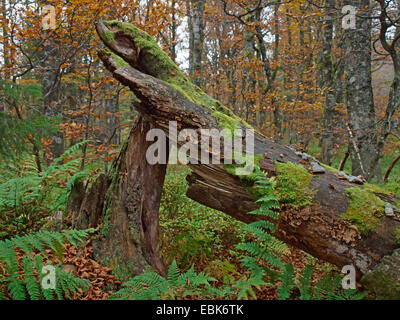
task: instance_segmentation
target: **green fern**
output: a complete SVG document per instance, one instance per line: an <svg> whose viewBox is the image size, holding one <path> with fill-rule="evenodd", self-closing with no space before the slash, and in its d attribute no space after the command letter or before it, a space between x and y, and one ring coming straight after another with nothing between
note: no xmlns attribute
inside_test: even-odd
<svg viewBox="0 0 400 320"><path fill-rule="evenodd" d="M308 265L304 267L297 285L299 289L300 293L300 295L299 299L302 300L311 300L313 296L312 294L311 287L312 283L313 269L311 265Z"/></svg>
<svg viewBox="0 0 400 320"><path fill-rule="evenodd" d="M285 267L280 276L279 279L281 281L281 285L279 286L278 293L278 299L281 300L285 300L291 297L291 293L295 286L294 277L295 274L293 265L291 263L287 263Z"/></svg>
<svg viewBox="0 0 400 320"><path fill-rule="evenodd" d="M6 238L12 234L36 231L47 222L46 217L55 211L64 210L66 209L68 198L74 185L89 175L93 165L88 165L84 170L80 171L81 159L77 158L67 161L64 160L90 141L83 141L76 144L64 152L64 154L58 158L54 159L53 163L42 172L38 173L36 169L32 168L30 161L15 164L15 168L11 169L15 171L14 176L0 184L0 239ZM57 182L58 179L64 179L67 183L66 188L60 186Z"/></svg>
<svg viewBox="0 0 400 320"><path fill-rule="evenodd" d="M360 292L356 289L345 289L347 290L342 289L342 280L341 276L336 273L334 274L327 274L315 283L313 300L318 300L359 300L365 297L366 293Z"/></svg>
<svg viewBox="0 0 400 320"><path fill-rule="evenodd" d="M274 178L268 179L259 167L255 167L255 187L259 190L262 195L256 202L261 206L257 209L249 213L269 219L254 222L245 226L244 230L252 235L255 240L237 244L236 248L247 253L240 258L241 263L250 273L250 277L244 277L235 285L240 289L238 299L247 299L251 296L256 299L256 295L253 288L259 289L261 285L267 284L265 276L269 276L269 283L274 284L277 280L281 281L278 287L278 299L285 300L291 298L296 288L300 291L300 299L305 300L318 299L362 299L365 295L355 290L343 290L341 286L341 277L336 274L332 277L331 275L326 275L313 286L312 279L314 271L312 266L306 266L297 280L293 265L289 263L285 264L281 259L282 256L291 252L285 244L273 236L275 229L274 221L279 218L279 213L274 209L279 209L279 203L274 191L275 185Z"/></svg>
<svg viewBox="0 0 400 320"><path fill-rule="evenodd" d="M88 289L88 281L73 277L72 275L62 270L59 266L55 266L56 274L56 287L54 290L48 289L43 289L40 284L44 276L40 274L44 264L43 257L47 257L46 250L50 250L56 255L62 258L65 242L68 241L77 246L85 241L89 234L93 232L93 228L88 230L69 230L62 233L46 231L42 231L24 236L18 236L8 240L0 241L0 262L4 267L8 277L3 277L1 282L6 284L6 292L0 292L0 299L6 299L8 297L15 300L23 300L28 299L35 300L44 299L48 300L59 299L63 299L63 297L71 298L71 293L77 293L77 288ZM18 260L16 250L17 248L25 254L19 262ZM33 256L33 253L40 253L41 255L37 254ZM37 275L40 275L39 280Z"/></svg>
<svg viewBox="0 0 400 320"><path fill-rule="evenodd" d="M55 290L58 300L63 300L64 294L68 299L72 298L71 294L78 294L78 289L82 289L84 291L88 290L90 284L89 280L83 279L78 278L63 270L58 266L56 268L56 286Z"/></svg>
<svg viewBox="0 0 400 320"><path fill-rule="evenodd" d="M285 246L277 239L272 235L275 231L274 220L278 219L279 213L274 209L279 209L279 203L274 191L275 182L273 178L269 179L265 175L257 165L254 172L255 176L255 187L259 190L262 195L256 202L261 206L257 209L250 212L250 214L259 215L269 220L260 220L244 226L244 230L252 235L256 239L253 241L249 241L237 244L236 248L247 253L247 255L243 255L240 259L243 266L250 271L251 276L242 280L237 284L240 290L238 297L240 299L248 299L249 296L256 297L253 287L258 288L262 285L268 284L266 278L267 274L272 283L279 277L279 271L284 269L285 265L275 252L283 252Z"/></svg>
<svg viewBox="0 0 400 320"><path fill-rule="evenodd" d="M180 271L177 265L176 260L174 260L171 264L169 269L168 272L168 282L172 285L176 285L178 282L180 274Z"/></svg>
<svg viewBox="0 0 400 320"><path fill-rule="evenodd" d="M76 172L80 166L81 160L77 158L64 163L64 159L68 157L90 141L82 141L69 148L58 158L54 159L53 163L44 171L38 174L37 172L28 170L25 176L9 179L0 185L0 209L3 207L8 207L15 208L19 206L23 203L31 202L35 200L42 201L44 196L43 187L45 185L49 188L52 184L49 185L49 180L55 177L59 178L63 176L69 177L67 184L67 195L68 195L76 181L87 175L90 169L88 168L84 171L77 171L71 178L67 172Z"/></svg>
<svg viewBox="0 0 400 320"><path fill-rule="evenodd" d="M254 275L249 278L245 277L244 277L238 281L235 285L239 290L238 299L241 300L241 299L248 300L250 295L255 299L257 299L255 292L253 288L261 289L261 285L265 285L265 281L258 275Z"/></svg>
<svg viewBox="0 0 400 320"><path fill-rule="evenodd" d="M187 296L201 294L205 295L210 294L214 294L218 291L213 290L209 282L217 281L214 278L204 273L205 272L196 273L193 266L186 273L181 273L175 260L174 260L169 268L167 277L165 278L154 272L149 272L143 273L129 280L123 284L123 288L112 295L109 299L112 300L145 300L168 299L175 299L179 297L183 298Z"/></svg>

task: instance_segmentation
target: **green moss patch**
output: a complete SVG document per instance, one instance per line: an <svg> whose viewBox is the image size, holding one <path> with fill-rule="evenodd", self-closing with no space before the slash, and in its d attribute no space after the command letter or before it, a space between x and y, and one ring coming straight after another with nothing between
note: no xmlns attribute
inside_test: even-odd
<svg viewBox="0 0 400 320"><path fill-rule="evenodd" d="M288 204L296 208L304 207L312 204L313 192L309 187L313 176L301 165L296 164L289 162L285 163L275 162L277 173L277 182L276 189L278 193L279 202L283 204Z"/></svg>
<svg viewBox="0 0 400 320"><path fill-rule="evenodd" d="M217 118L219 123L220 128L224 129L228 129L231 131L232 135L232 137L234 136L234 132L236 129L240 129L239 122L239 120L218 111L215 111L211 112L211 115Z"/></svg>
<svg viewBox="0 0 400 320"><path fill-rule="evenodd" d="M314 193L309 187L313 176L302 166L290 162L284 163L276 162L277 176L276 192L280 203L289 205L295 208L299 208L311 205ZM259 189L254 186L256 178L256 174L254 173L247 175L236 175L236 169L241 166L234 164L224 165L227 172L232 175L238 177L241 181L243 186L254 199L258 199L264 194L261 194ZM254 162L256 166L259 166L260 161L263 159L263 155L259 154L254 156Z"/></svg>
<svg viewBox="0 0 400 320"><path fill-rule="evenodd" d="M384 194L390 195L389 194L391 193L378 186L366 183L362 186L367 189L375 193Z"/></svg>
<svg viewBox="0 0 400 320"><path fill-rule="evenodd" d="M375 268L374 270L367 273L361 278L361 284L367 289L375 293L377 300L400 300L400 249L395 249L391 255L385 256Z"/></svg>
<svg viewBox="0 0 400 320"><path fill-rule="evenodd" d="M159 77L163 80L166 80L174 74L174 73L183 75L179 69L166 53L161 49L156 41L148 34L132 24L114 20L112 21L103 22L107 26L117 28L119 32L129 35L135 42L136 48L139 52L145 50L148 54L143 56L152 59L152 64L145 63L150 68L150 74ZM107 39L111 36L105 35Z"/></svg>
<svg viewBox="0 0 400 320"><path fill-rule="evenodd" d="M109 56L112 56L114 62L116 63L117 67L124 67L129 66L129 64L119 56L115 54L110 51L104 49L100 50L105 54Z"/></svg>
<svg viewBox="0 0 400 320"><path fill-rule="evenodd" d="M113 32L109 31L105 31L102 35L103 36L103 40L108 44L109 44L115 40L115 37Z"/></svg>
<svg viewBox="0 0 400 320"><path fill-rule="evenodd" d="M118 67L125 67L130 65L122 59L122 58L117 55L113 53L110 54L112 55L113 59Z"/></svg>
<svg viewBox="0 0 400 320"><path fill-rule="evenodd" d="M387 275L383 272L379 270L379 271L370 272L363 276L361 283L368 289L372 290L376 295L376 300L400 300L400 284L398 280Z"/></svg>
<svg viewBox="0 0 400 320"><path fill-rule="evenodd" d="M370 190L359 187L348 188L345 192L349 199L349 207L343 217L348 220L354 223L362 234L368 233L370 231L374 230L379 223L379 218L375 215L379 214L383 214L384 212L385 203L380 199Z"/></svg>

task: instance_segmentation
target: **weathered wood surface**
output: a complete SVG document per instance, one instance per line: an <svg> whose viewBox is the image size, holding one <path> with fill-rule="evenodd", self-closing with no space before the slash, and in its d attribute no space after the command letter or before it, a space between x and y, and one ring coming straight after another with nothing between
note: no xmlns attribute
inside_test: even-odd
<svg viewBox="0 0 400 320"><path fill-rule="evenodd" d="M148 164L145 157L146 151L152 142L146 141L144 133L154 127L152 123L141 117L138 122L131 131L129 139L122 149L120 154L114 163L110 175L100 175L86 193L81 195L82 200L78 210L76 209L78 200L70 201L69 210L75 212L73 221L76 227L81 229L101 227L100 234L93 240L94 254L99 261L116 269L122 277L128 277L153 268L165 276L166 268L159 256L158 248L159 244L159 207L166 169L166 164L152 165Z"/></svg>
<svg viewBox="0 0 400 320"><path fill-rule="evenodd" d="M189 128L199 130L203 128L221 128L220 119L213 114L213 110L225 112L220 103L207 96L198 88L193 86L158 47L151 47L149 36L139 31L133 26L127 31L125 24L115 22L104 24L100 22L97 26L98 33L105 44L114 54L100 49L99 55L105 66L122 84L128 86L141 101L138 111L156 127L163 129L168 136L168 121L176 121L179 129ZM393 215L381 217L375 229L362 235L355 226L342 217L350 205L345 190L351 187L364 187L341 178L333 171L327 170L322 174L314 174L309 187L315 191L313 205L297 210L288 206L282 208L277 226L276 237L309 253L339 266L350 264L357 266L359 276L375 269L384 256L392 254L395 249L399 247L395 237L395 230L400 227L397 207ZM254 200L238 178L229 174L222 165L200 164L191 166L193 174L187 177L190 184L187 195L200 203L226 213L235 218L248 223L259 217L247 213L257 207ZM259 166L271 175L276 175L275 162L293 162L311 170L310 161L302 159L301 155L291 148L277 144L256 132L255 137L255 153L264 155ZM392 203L398 200L391 195L375 192L383 201ZM239 123L240 127L245 128L245 123Z"/></svg>

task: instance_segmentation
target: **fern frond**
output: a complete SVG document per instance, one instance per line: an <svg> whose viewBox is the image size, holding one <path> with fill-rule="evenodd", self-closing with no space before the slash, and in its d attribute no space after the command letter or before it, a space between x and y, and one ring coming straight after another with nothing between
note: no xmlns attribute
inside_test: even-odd
<svg viewBox="0 0 400 320"><path fill-rule="evenodd" d="M22 281L18 278L16 274L11 274L8 278L8 290L14 300L26 300L25 286L24 285Z"/></svg>
<svg viewBox="0 0 400 320"><path fill-rule="evenodd" d="M298 282L298 286L300 293L300 299L303 300L311 300L312 298L311 286L313 273L313 269L312 266L308 265L306 266L305 266Z"/></svg>
<svg viewBox="0 0 400 320"><path fill-rule="evenodd" d="M168 272L168 282L172 284L176 284L177 280L178 281L180 274L180 272L175 259L173 261L170 266Z"/></svg>
<svg viewBox="0 0 400 320"><path fill-rule="evenodd" d="M253 276L249 278L242 278L236 285L236 287L240 290L238 296L238 300L248 300L249 296L249 293L254 299L258 299L254 291L253 287L257 288L256 289L260 290L261 285L265 285L266 284L261 277Z"/></svg>
<svg viewBox="0 0 400 320"><path fill-rule="evenodd" d="M288 262L285 267L280 276L279 279L282 282L278 290L278 299L280 300L284 300L288 299L291 295L291 293L295 285L294 276L295 278L294 272L294 268L292 264Z"/></svg>
<svg viewBox="0 0 400 320"><path fill-rule="evenodd" d="M28 257L24 257L22 262L23 264L23 268L25 281L25 286L31 300L40 300L40 289L33 272L33 267L32 260Z"/></svg>
<svg viewBox="0 0 400 320"><path fill-rule="evenodd" d="M28 296L32 300L37 300L43 297L47 300L53 300L56 296L59 300L64 297L71 298L70 292L76 293L78 288L88 290L88 284L86 280L73 277L72 275L56 267L56 290L44 289L39 285L44 277L41 272L44 265L42 256L47 257L46 250L50 249L54 253L60 255L64 247L66 240L72 239L78 245L83 242L93 229L88 230L67 230L65 234L56 232L44 231L24 236L18 236L9 240L0 241L0 262L2 262L9 276L4 280L7 284L7 290L12 299L23 300ZM16 249L22 250L25 254L20 263L17 261ZM40 273L39 281L37 279ZM39 252L40 254L32 255Z"/></svg>
<svg viewBox="0 0 400 320"><path fill-rule="evenodd" d="M59 157L54 159L54 163L57 164L62 163L64 159L68 157L72 154L77 151L85 145L89 143L91 141L89 140L85 140L75 144L75 145L69 148Z"/></svg>

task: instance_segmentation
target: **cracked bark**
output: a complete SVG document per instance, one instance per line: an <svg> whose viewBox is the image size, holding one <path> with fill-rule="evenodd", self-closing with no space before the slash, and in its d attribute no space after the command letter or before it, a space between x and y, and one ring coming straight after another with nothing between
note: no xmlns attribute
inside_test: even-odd
<svg viewBox="0 0 400 320"><path fill-rule="evenodd" d="M146 151L152 143L145 140L145 134L149 129L154 128L153 124L144 118L140 118L137 124L132 130L128 141L115 161L109 175L101 175L86 193L79 204L79 196L75 195L69 202L69 211L73 213L74 226L81 229L100 227L100 232L93 242L95 258L111 267L117 268L123 277L129 277L143 272L152 268L165 275L166 269L158 254L159 224L158 212L166 169L166 165L157 164L151 166L146 160ZM78 184L77 188L82 190L82 186Z"/></svg>

